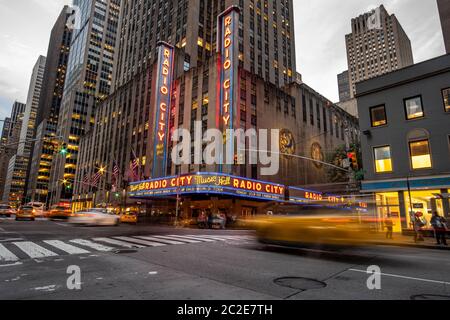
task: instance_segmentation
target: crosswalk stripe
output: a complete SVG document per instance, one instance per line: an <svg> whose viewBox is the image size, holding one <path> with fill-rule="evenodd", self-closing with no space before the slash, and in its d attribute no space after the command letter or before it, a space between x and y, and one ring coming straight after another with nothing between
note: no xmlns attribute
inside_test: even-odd
<svg viewBox="0 0 450 320"><path fill-rule="evenodd" d="M197 243L201 243L201 241L185 238L178 237L172 236L154 236L161 239L163 239L175 241L182 241L186 243L192 243L190 244Z"/></svg>
<svg viewBox="0 0 450 320"><path fill-rule="evenodd" d="M140 245L127 242L109 238L95 238L92 240L96 241L103 242L114 245L131 249L141 248L145 248L145 246Z"/></svg>
<svg viewBox="0 0 450 320"><path fill-rule="evenodd" d="M34 259L59 256L57 254L38 245L32 242L25 241L27 242L14 242L13 244L15 245L31 258Z"/></svg>
<svg viewBox="0 0 450 320"><path fill-rule="evenodd" d="M215 235L217 236L209 235L202 235L202 237L208 237L206 238L216 239L221 241L234 240L244 240L241 237L237 236L229 236Z"/></svg>
<svg viewBox="0 0 450 320"><path fill-rule="evenodd" d="M166 244L155 242L140 239L128 237L115 237L115 239L121 240L123 241L132 242L143 245L147 246L154 247L166 246Z"/></svg>
<svg viewBox="0 0 450 320"><path fill-rule="evenodd" d="M76 247L58 240L45 240L44 243L46 243L69 254L75 254L73 255L82 254L86 254L90 253L89 251Z"/></svg>
<svg viewBox="0 0 450 320"><path fill-rule="evenodd" d="M136 238L138 238L146 240L155 241L167 244L174 245L178 245L185 244L185 242L176 241L172 240L167 240L159 238L156 236L140 236Z"/></svg>
<svg viewBox="0 0 450 320"><path fill-rule="evenodd" d="M1 243L0 245L0 262L15 262L19 260L17 256L16 256L4 246Z"/></svg>
<svg viewBox="0 0 450 320"><path fill-rule="evenodd" d="M198 236L194 236L188 235L184 236L178 235L169 235L172 237L185 239L190 239L197 240L203 242L216 242L216 240L214 240L206 238L202 238Z"/></svg>
<svg viewBox="0 0 450 320"><path fill-rule="evenodd" d="M73 243L86 247L102 252L109 252L115 249L101 244L99 244L88 240L80 239L74 239L69 241L69 242Z"/></svg>
<svg viewBox="0 0 450 320"><path fill-rule="evenodd" d="M216 236L206 235L202 235L200 236L196 236L199 237L206 239L210 239L214 241L225 241L230 240L222 237Z"/></svg>

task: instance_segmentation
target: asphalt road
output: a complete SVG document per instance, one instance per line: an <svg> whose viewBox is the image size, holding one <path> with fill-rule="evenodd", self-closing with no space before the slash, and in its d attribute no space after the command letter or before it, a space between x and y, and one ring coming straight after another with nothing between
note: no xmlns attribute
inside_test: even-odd
<svg viewBox="0 0 450 320"><path fill-rule="evenodd" d="M323 249L291 249L268 247L258 244L249 231L218 231L123 225L116 227L75 227L62 222L39 221L33 222L20 222L0 218L0 299L90 299L105 299L236 300L268 300L279 299L306 300L329 299L352 300L367 299L371 300L450 299L450 260L449 251L384 246L355 248ZM367 267L377 265L381 272L381 290L370 290L367 285ZM81 279L81 290L69 290L67 285L76 283L67 272L70 266L79 267Z"/></svg>

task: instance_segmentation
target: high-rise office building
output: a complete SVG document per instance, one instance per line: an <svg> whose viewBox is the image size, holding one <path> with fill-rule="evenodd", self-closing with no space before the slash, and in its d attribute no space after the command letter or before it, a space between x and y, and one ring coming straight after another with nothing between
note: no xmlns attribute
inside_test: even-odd
<svg viewBox="0 0 450 320"><path fill-rule="evenodd" d="M12 202L19 204L25 200L25 190L28 167L31 155L35 130L36 120L43 81L44 72L46 61L46 57L40 55L33 69L28 94L26 106L22 118L19 138L17 144L17 151L14 156L10 159L8 166L5 183L5 188L3 196L3 200Z"/></svg>
<svg viewBox="0 0 450 320"><path fill-rule="evenodd" d="M398 20L394 14L389 14L383 5L369 12L363 14L351 20L352 32L346 36L346 42L348 66L350 89L350 94L351 98L355 98L355 86L358 82L382 75L414 64L412 49L410 40Z"/></svg>
<svg viewBox="0 0 450 320"><path fill-rule="evenodd" d="M76 169L78 162L78 152L80 139L90 128L94 122L94 112L99 103L109 95L112 83L112 77L121 1L117 0L74 0L74 4L80 9L78 28L73 31L63 95L59 115L58 125L56 136L61 137L68 147L68 153L58 154L53 158L50 176L49 191L50 205L71 199Z"/></svg>
<svg viewBox="0 0 450 320"><path fill-rule="evenodd" d="M8 170L11 159L17 154L18 145L22 126L22 122L26 106L25 104L16 101L13 105L9 121L6 121L3 128L2 139L0 147L0 198L8 203L11 188L12 176L7 181ZM5 193L8 195L4 198ZM13 190L16 190L13 185Z"/></svg>
<svg viewBox="0 0 450 320"><path fill-rule="evenodd" d="M446 0L437 0L438 7L440 16L441 26L442 24L442 29L446 51L448 53L450 53L450 1Z"/></svg>
<svg viewBox="0 0 450 320"><path fill-rule="evenodd" d="M70 7L65 6L62 10L52 30L47 55L43 84L37 114L35 137L35 141L33 145L32 160L29 165L29 172L27 180L27 198L33 201L47 203L47 198L51 167L53 157L57 150L60 143L56 136L60 108L63 94L72 32L72 28L69 28L68 19L72 14Z"/></svg>
<svg viewBox="0 0 450 320"><path fill-rule="evenodd" d="M349 73L347 69L346 71L345 71L338 75L338 80L339 100L340 102L344 102L350 100L351 98L350 90Z"/></svg>
<svg viewBox="0 0 450 320"><path fill-rule="evenodd" d="M32 141L34 136L36 123L37 113L39 107L39 103L44 77L44 73L46 61L46 57L40 55L33 69L28 93L26 106L20 137L21 143L19 144L17 153L22 156L28 157L30 156L33 143Z"/></svg>
<svg viewBox="0 0 450 320"><path fill-rule="evenodd" d="M200 181L230 181L230 175L240 176L244 179L267 179L271 184L286 183L301 185L327 182L327 168L321 164L327 152L346 142L346 132L356 138L357 120L302 82L298 73L288 68L296 66L293 51L293 23L292 0L250 1L191 1L163 1L147 1L138 3L130 1L123 5L121 32L117 55L119 59L115 68L113 92L95 111L95 126L81 139L73 202L74 210L115 201L120 203L125 200L122 193L130 181L152 178L164 181L167 176L183 176L200 172L211 175ZM175 165L170 157L176 145L171 140L175 129L185 129L191 133L193 141L202 139L195 136L196 127L203 133L208 129L216 128L223 131L231 127L237 129L264 129L283 128L280 141L283 152L295 155L308 155L317 162L283 157L279 174L272 176L262 176L259 171L260 167L249 163L249 153L243 156L245 164L227 165L198 163ZM221 194L213 191L217 199L194 204L192 197L183 202L188 210L198 206L221 206L252 214L258 205L254 202L234 202L228 191ZM159 203L166 213L174 208L167 197ZM188 156L194 160L202 151L193 148ZM269 62L269 73L265 73L266 42ZM207 195L199 190L197 200L205 200ZM232 186L226 190L237 191Z"/></svg>

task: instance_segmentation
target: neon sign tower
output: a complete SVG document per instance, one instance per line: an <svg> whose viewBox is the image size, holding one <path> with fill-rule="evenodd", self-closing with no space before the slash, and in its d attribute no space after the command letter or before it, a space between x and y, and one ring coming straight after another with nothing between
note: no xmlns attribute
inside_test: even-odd
<svg viewBox="0 0 450 320"><path fill-rule="evenodd" d="M222 130L225 137L227 130L234 129L238 119L238 94L239 90L238 85L239 48L238 43L239 36L238 32L239 28L239 19L240 9L236 6L232 6L221 14L218 17L217 49L218 53L218 91L216 125L218 129ZM221 157L221 163L230 163L230 161L234 161L234 157L236 153L234 142L227 134L224 144L224 151ZM218 171L231 173L231 166L227 165L224 169L221 164ZM227 159L223 159L223 154L227 156Z"/></svg>
<svg viewBox="0 0 450 320"><path fill-rule="evenodd" d="M174 47L164 42L160 42L158 50L159 49L157 67L156 98L155 119L154 148L153 169L152 176L156 178L165 176L167 168L167 153L169 117L171 102L173 76L174 60Z"/></svg>

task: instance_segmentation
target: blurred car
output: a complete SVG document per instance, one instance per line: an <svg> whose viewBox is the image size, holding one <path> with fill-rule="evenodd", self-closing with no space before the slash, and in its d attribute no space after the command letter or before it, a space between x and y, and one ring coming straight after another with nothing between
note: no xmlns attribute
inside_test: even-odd
<svg viewBox="0 0 450 320"><path fill-rule="evenodd" d="M31 202L26 205L28 206L32 206L35 211L35 217L44 217L45 215L45 204L38 202Z"/></svg>
<svg viewBox="0 0 450 320"><path fill-rule="evenodd" d="M121 215L120 218L120 222L123 223L137 224L138 222L138 213L132 212L126 212L126 213Z"/></svg>
<svg viewBox="0 0 450 320"><path fill-rule="evenodd" d="M95 208L79 212L71 215L69 219L69 223L78 225L93 226L118 226L120 223L120 217L117 215L109 213L107 209L98 208Z"/></svg>
<svg viewBox="0 0 450 320"><path fill-rule="evenodd" d="M7 217L9 218L10 217L16 213L16 211L9 205L1 204L0 207L0 216Z"/></svg>
<svg viewBox="0 0 450 320"><path fill-rule="evenodd" d="M326 208L310 206L299 207L297 212L293 214L279 215L269 215L258 217L253 221L252 225L257 233L258 240L263 243L268 244L301 246L302 245L362 245L368 243L373 236L372 230L373 226L373 219L356 214L352 212Z"/></svg>
<svg viewBox="0 0 450 320"><path fill-rule="evenodd" d="M35 219L35 209L31 206L20 206L18 212L17 210L15 221L24 220L34 221Z"/></svg>
<svg viewBox="0 0 450 320"><path fill-rule="evenodd" d="M226 216L222 214L214 214L212 217L211 224L211 228L216 229L214 228L221 229L225 229L226 227Z"/></svg>
<svg viewBox="0 0 450 320"><path fill-rule="evenodd" d="M71 209L70 208L66 206L61 206L57 205L55 206L54 206L49 210L47 214L47 218L51 220L58 219L69 219L72 213Z"/></svg>

